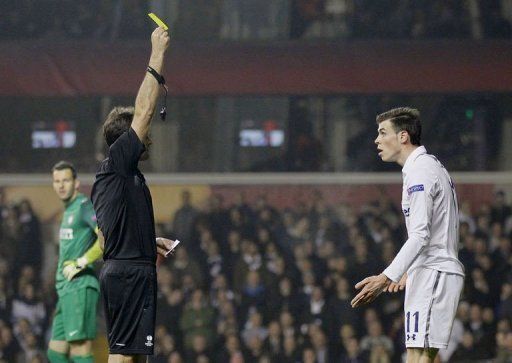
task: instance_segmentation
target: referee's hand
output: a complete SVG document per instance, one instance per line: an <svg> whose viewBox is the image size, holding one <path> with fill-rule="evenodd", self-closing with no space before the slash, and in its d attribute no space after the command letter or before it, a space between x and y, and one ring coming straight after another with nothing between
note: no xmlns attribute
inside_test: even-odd
<svg viewBox="0 0 512 363"><path fill-rule="evenodd" d="M174 253L176 246L181 242L178 240L174 240L168 239L161 237L157 237L156 239L157 253L163 257L165 258Z"/></svg>
<svg viewBox="0 0 512 363"><path fill-rule="evenodd" d="M152 53L154 54L158 54L163 55L167 49L169 45L170 41L169 33L161 27L157 27L153 32L151 36L152 49Z"/></svg>

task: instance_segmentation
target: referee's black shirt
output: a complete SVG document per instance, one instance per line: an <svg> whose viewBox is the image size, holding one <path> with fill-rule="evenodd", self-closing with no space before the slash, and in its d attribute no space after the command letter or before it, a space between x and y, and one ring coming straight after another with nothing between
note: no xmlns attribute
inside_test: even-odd
<svg viewBox="0 0 512 363"><path fill-rule="evenodd" d="M123 134L110 146L107 158L100 164L92 190L91 196L97 219L98 225L105 238L104 260L115 259L156 261L156 249L153 208L151 195L143 175L138 168L138 161L145 147L131 127L127 132Z"/></svg>

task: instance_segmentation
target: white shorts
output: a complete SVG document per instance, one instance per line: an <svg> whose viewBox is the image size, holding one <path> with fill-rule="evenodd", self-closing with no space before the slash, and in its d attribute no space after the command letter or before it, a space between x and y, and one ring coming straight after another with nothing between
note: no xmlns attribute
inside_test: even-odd
<svg viewBox="0 0 512 363"><path fill-rule="evenodd" d="M456 313L464 279L463 276L424 268L416 268L407 276L404 307L405 319L405 343L407 348L435 348L442 349L447 347Z"/></svg>

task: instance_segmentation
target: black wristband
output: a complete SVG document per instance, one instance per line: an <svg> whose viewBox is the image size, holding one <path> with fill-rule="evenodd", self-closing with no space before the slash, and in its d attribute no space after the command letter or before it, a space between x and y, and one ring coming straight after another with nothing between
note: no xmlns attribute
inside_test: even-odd
<svg viewBox="0 0 512 363"><path fill-rule="evenodd" d="M162 85L165 85L165 78L161 75L154 69L150 66L147 67L147 72L154 76L158 83Z"/></svg>
<svg viewBox="0 0 512 363"><path fill-rule="evenodd" d="M168 88L165 84L165 78L161 75L154 69L150 66L147 67L147 72L149 72L157 81L163 88L165 92L165 97L164 95L162 110L161 108L160 115L162 121L164 121L166 117L166 101L168 92Z"/></svg>

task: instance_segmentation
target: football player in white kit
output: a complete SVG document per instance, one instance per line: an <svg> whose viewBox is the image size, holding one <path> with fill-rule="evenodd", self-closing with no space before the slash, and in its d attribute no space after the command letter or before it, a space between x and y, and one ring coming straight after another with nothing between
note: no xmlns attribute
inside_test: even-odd
<svg viewBox="0 0 512 363"><path fill-rule="evenodd" d="M454 185L448 173L441 163L421 145L421 127L419 110L403 107L393 109L377 116L378 135L375 141L379 155L384 162L395 162L402 166L403 181L402 200L402 208L406 223L408 238L393 261L380 275L368 277L356 284L356 289L362 289L350 303L355 307L371 302L383 291L395 292L406 289L404 306L405 322L405 333L408 363L425 362L433 362L439 349L447 346L463 285L464 269L458 258L458 206Z"/></svg>

